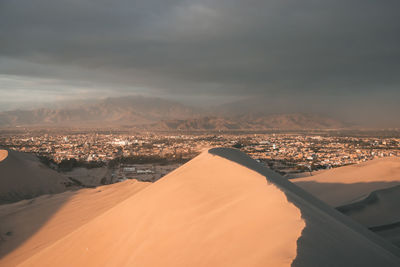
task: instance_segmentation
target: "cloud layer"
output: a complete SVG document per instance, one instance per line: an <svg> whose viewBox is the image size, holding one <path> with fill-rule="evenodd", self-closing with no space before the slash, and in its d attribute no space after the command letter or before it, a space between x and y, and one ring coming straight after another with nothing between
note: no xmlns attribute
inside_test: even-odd
<svg viewBox="0 0 400 267"><path fill-rule="evenodd" d="M276 94L332 95L364 94L381 92L393 94L399 91L400 79L400 2L395 0L382 1L360 0L319 1L315 0L296 1L292 0L251 1L225 0L155 0L139 1L117 0L112 1L100 0L39 0L35 1L5 0L0 2L0 74L57 79L71 82L71 88L76 82L91 83L91 87L114 87L120 91L128 90L175 95L260 95ZM62 85L59 90L67 90Z"/></svg>

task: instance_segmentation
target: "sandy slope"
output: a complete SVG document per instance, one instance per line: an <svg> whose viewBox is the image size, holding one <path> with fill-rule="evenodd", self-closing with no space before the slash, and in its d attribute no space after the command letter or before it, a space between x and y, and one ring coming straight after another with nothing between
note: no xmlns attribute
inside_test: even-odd
<svg viewBox="0 0 400 267"><path fill-rule="evenodd" d="M375 233L388 240L399 247L400 247L400 226L398 226L396 227L390 228L377 231L375 231Z"/></svg>
<svg viewBox="0 0 400 267"><path fill-rule="evenodd" d="M79 196L68 199L48 222L23 245L4 258L11 259L9 255L14 254L21 266L247 266L400 266L400 252L388 243L270 170L266 169L243 153L233 149L211 149L149 186L112 205L100 212L83 220L78 217L94 213L100 203L109 203L115 196L106 201L99 195L91 193L90 201L82 200ZM20 218L25 218L29 208L19 214ZM119 193L124 187L119 188L111 191ZM13 230L17 232L21 230L22 226ZM39 207L48 203L44 200ZM6 266L10 262L2 262Z"/></svg>
<svg viewBox="0 0 400 267"><path fill-rule="evenodd" d="M342 212L351 218L400 247L400 210L399 206L400 200L400 158L383 158L361 164L343 167L326 171L317 175L305 178L293 179L296 184Z"/></svg>
<svg viewBox="0 0 400 267"><path fill-rule="evenodd" d="M135 194L149 185L149 183L139 182L135 180L124 181L126 182L90 189L84 189L73 192L69 191L51 196L46 195L30 200L26 200L15 203L4 205L0 205L0 266L14 266L57 241L105 212L119 203ZM4 234L11 233L10 236Z"/></svg>
<svg viewBox="0 0 400 267"><path fill-rule="evenodd" d="M366 198L358 202L339 207L337 209L358 222L369 228L376 233L387 239L400 247L400 209L399 205L400 201L400 185L379 190L373 192Z"/></svg>
<svg viewBox="0 0 400 267"><path fill-rule="evenodd" d="M13 151L8 151L8 157L0 162L0 204L18 201L22 199L27 199L38 196L43 194L56 193L62 192L66 190L65 184L70 181L55 171L50 169L41 163L35 155Z"/></svg>
<svg viewBox="0 0 400 267"><path fill-rule="evenodd" d="M373 192L366 198L358 202L353 203L345 206L338 207L339 210L357 221L370 228L385 225L392 224L400 222L400 186L394 186L394 187L378 190Z"/></svg>
<svg viewBox="0 0 400 267"><path fill-rule="evenodd" d="M170 174L163 179L120 204L108 212L102 215L26 261L22 266L179 266L288 266L296 256L296 243L304 226L299 209L287 201L284 193L275 186L267 183L264 177L257 173L227 160L206 153Z"/></svg>
<svg viewBox="0 0 400 267"><path fill-rule="evenodd" d="M400 185L400 158L382 158L356 165L347 166L330 170L310 177L294 179L291 181L311 193L332 206L340 206L361 200L369 195L373 191L390 187Z"/></svg>

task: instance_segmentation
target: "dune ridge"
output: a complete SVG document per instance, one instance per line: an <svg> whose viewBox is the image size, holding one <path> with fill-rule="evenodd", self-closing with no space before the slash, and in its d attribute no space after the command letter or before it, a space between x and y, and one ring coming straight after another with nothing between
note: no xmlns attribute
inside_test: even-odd
<svg viewBox="0 0 400 267"><path fill-rule="evenodd" d="M297 185L348 216L355 221L363 225L394 244L400 247L400 211L398 207L400 188L400 158L393 157L391 158L383 158L374 160L360 164L343 167L326 171L310 177L290 180Z"/></svg>
<svg viewBox="0 0 400 267"><path fill-rule="evenodd" d="M368 197L358 202L353 203L343 206L337 207L338 210L347 215L351 217L369 228L400 222L400 210L398 205L400 202L400 186L395 186L389 188L377 190L370 193Z"/></svg>
<svg viewBox="0 0 400 267"><path fill-rule="evenodd" d="M117 206L24 262L21 266L33 266L40 263L43 267L58 263L62 257L65 263L76 266L96 266L100 265L111 266L186 266L190 265L201 266L289 266L296 256L296 243L304 226L299 210L287 200L284 193L272 184L268 184L263 176L219 157L205 153ZM94 257L100 252L104 257ZM223 175L228 169L230 175ZM63 255L55 251L64 251ZM149 255L149 250L156 257Z"/></svg>
<svg viewBox="0 0 400 267"><path fill-rule="evenodd" d="M379 266L383 264L385 266L397 266L400 262L400 250L356 222L329 206L324 202L305 191L280 175L261 165L247 155L235 149L223 148L215 148L209 150L210 153L218 155L231 161L236 162L265 176L267 180L282 189L286 194L288 199L297 206L301 210L302 216L306 223L301 236L298 241L297 256L291 266L324 266L328 265L341 266Z"/></svg>
<svg viewBox="0 0 400 267"><path fill-rule="evenodd" d="M135 191L96 215L84 221L75 220L74 227L65 229L71 216L79 217L79 207L83 202L78 193L75 206L69 201L52 216L59 219L48 222L26 242L25 251L36 250L29 253L17 253L19 248L12 252L19 255L18 266L400 266L400 252L397 248L314 197L284 178L259 164L248 156L236 149L216 148L207 151L164 177L155 183ZM62 227L64 232L38 249L32 246L46 239L51 231L56 231L57 227ZM92 194L85 211L96 209L96 194ZM117 190L110 191L116 193L125 188L122 182ZM56 221L65 223L57 226Z"/></svg>
<svg viewBox="0 0 400 267"><path fill-rule="evenodd" d="M394 244L400 247L400 211L399 207L400 199L400 186L399 185L392 187L374 191L366 198L361 200L361 201L338 207L336 208L340 211L356 221L367 227L372 231L392 242Z"/></svg>

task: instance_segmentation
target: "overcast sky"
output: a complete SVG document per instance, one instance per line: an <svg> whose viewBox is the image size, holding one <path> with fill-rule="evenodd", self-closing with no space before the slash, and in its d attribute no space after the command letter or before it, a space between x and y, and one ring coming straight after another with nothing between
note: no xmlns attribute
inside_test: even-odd
<svg viewBox="0 0 400 267"><path fill-rule="evenodd" d="M248 97L271 97L292 99L301 98L307 106L317 101L328 104L334 99L354 99L354 108L361 108L377 99L384 104L391 105L387 111L400 111L392 99L400 100L400 0L337 0L333 1L313 0L247 0L212 0L206 1L184 0L148 0L144 1L126 0L0 0L0 99L13 102L24 101L46 101L139 93L156 96L173 97L191 102L211 101L215 102ZM310 97L314 102L307 102Z"/></svg>

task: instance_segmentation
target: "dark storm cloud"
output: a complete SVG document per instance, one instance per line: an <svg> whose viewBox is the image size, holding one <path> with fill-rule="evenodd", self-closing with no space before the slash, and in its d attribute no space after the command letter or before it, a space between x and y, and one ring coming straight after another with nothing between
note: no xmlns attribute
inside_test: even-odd
<svg viewBox="0 0 400 267"><path fill-rule="evenodd" d="M310 0L298 1L280 0L266 1L252 0L248 1L218 0L210 1L162 0L132 1L78 0L0 0L0 61L0 73L81 80L89 80L95 83L109 82L160 90L171 93L202 94L255 94L277 92L331 93L362 92L385 90L392 92L399 89L400 81L400 1L344 0L332 1ZM41 68L31 69L29 64L39 64ZM6 64L12 61L22 64Z"/></svg>

